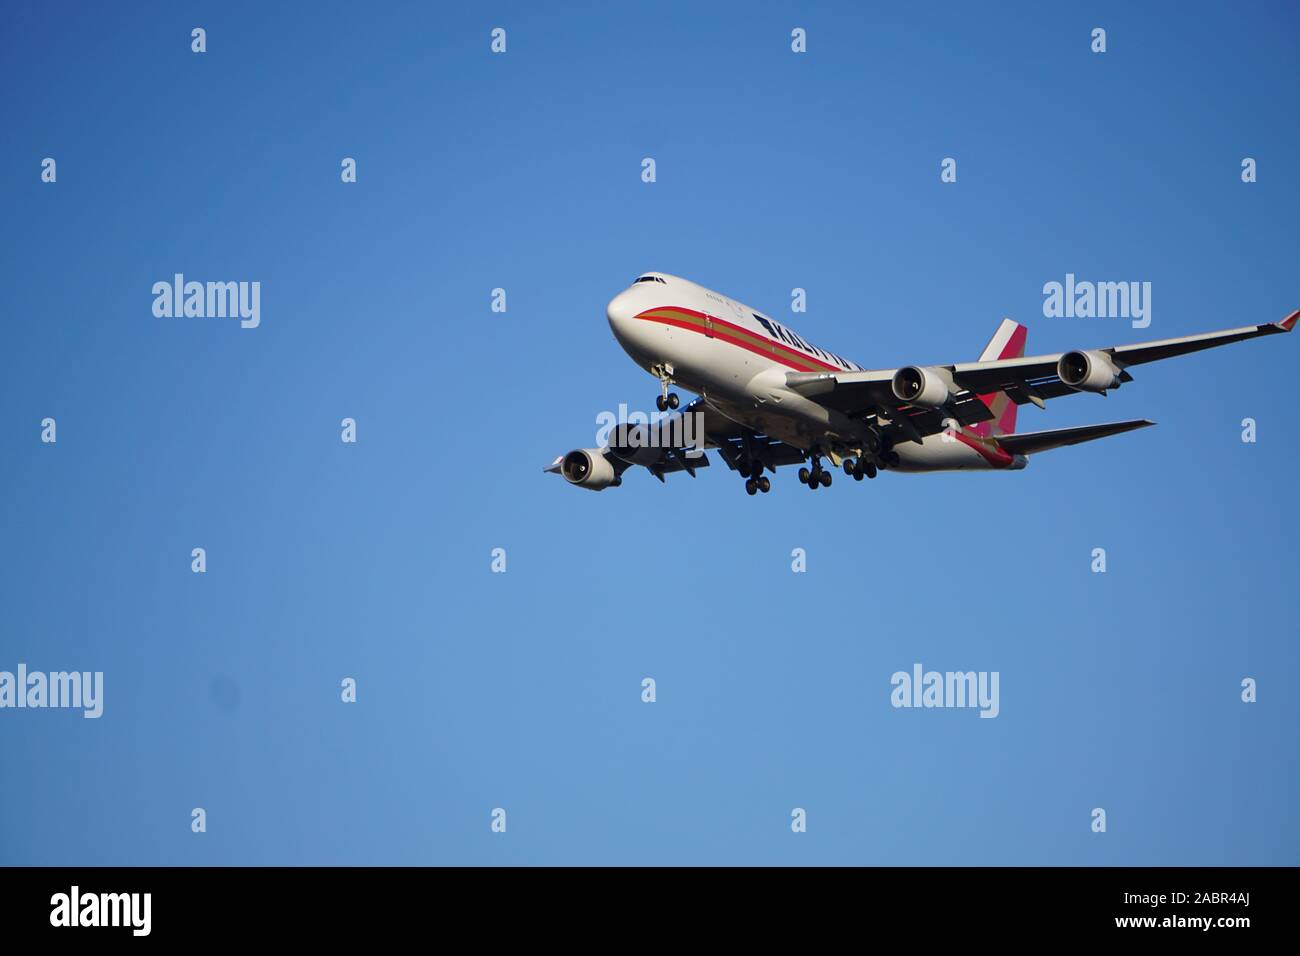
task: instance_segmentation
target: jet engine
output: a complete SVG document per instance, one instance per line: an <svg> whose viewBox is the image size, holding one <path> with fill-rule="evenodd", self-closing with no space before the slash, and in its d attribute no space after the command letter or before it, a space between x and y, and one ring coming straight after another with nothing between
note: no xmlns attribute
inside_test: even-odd
<svg viewBox="0 0 1300 956"><path fill-rule="evenodd" d="M608 439L609 454L628 464L649 467L663 461L666 449L678 449L693 457L703 450L704 429L700 412L669 416L646 424L621 423L610 432Z"/></svg>
<svg viewBox="0 0 1300 956"><path fill-rule="evenodd" d="M609 452L620 460L633 465L651 465L663 458L663 449L668 443L658 423L646 424L625 423L618 426L610 433L608 440Z"/></svg>
<svg viewBox="0 0 1300 956"><path fill-rule="evenodd" d="M607 458L602 449L577 449L564 456L559 470L567 481L574 485L596 491L621 484L621 479Z"/></svg>
<svg viewBox="0 0 1300 956"><path fill-rule="evenodd" d="M931 408L941 407L960 391L953 381L951 374L946 369L931 367L906 367L898 370L893 377L891 385L895 397L900 401L922 407Z"/></svg>
<svg viewBox="0 0 1300 956"><path fill-rule="evenodd" d="M1077 390L1098 393L1102 393L1111 388L1120 386L1121 380L1121 370L1114 365L1109 355L1101 351L1090 350L1066 352L1058 362L1058 376L1064 384Z"/></svg>

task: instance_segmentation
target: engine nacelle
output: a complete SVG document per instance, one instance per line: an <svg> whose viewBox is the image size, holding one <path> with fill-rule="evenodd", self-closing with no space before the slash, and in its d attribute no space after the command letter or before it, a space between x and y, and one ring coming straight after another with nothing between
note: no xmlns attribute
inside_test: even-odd
<svg viewBox="0 0 1300 956"><path fill-rule="evenodd" d="M662 459L664 447L671 447L669 429L663 424L666 420L645 424L624 423L619 425L608 435L608 452L628 464L650 466Z"/></svg>
<svg viewBox="0 0 1300 956"><path fill-rule="evenodd" d="M627 464L651 467L663 461L666 449L679 449L694 457L704 451L705 434L702 413L698 411L672 415L641 424L621 423L608 434L608 451L611 456Z"/></svg>
<svg viewBox="0 0 1300 956"><path fill-rule="evenodd" d="M931 367L906 367L898 370L893 377L891 385L895 397L900 401L927 408L936 408L945 404L960 391L953 381L951 374L946 369Z"/></svg>
<svg viewBox="0 0 1300 956"><path fill-rule="evenodd" d="M1118 387L1121 382L1121 370L1114 365L1109 355L1103 352L1092 350L1066 352L1058 362L1058 376L1067 386L1082 391L1102 393L1111 388Z"/></svg>
<svg viewBox="0 0 1300 956"><path fill-rule="evenodd" d="M595 491L621 484L621 480L602 449L577 449L564 456L560 468L561 475L572 484Z"/></svg>

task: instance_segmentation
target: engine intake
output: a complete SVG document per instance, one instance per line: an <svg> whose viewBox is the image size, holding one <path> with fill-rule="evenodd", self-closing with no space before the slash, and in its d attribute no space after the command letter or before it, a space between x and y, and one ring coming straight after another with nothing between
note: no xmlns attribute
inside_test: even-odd
<svg viewBox="0 0 1300 956"><path fill-rule="evenodd" d="M892 378L891 386L895 397L900 401L927 408L938 408L947 403L959 390L948 371L942 368L913 366L899 369Z"/></svg>
<svg viewBox="0 0 1300 956"><path fill-rule="evenodd" d="M621 484L621 479L601 449L577 449L564 456L560 470L563 477L572 484L595 491Z"/></svg>
<svg viewBox="0 0 1300 956"><path fill-rule="evenodd" d="M1100 351L1088 350L1066 352L1058 362L1057 375L1065 385L1080 391L1102 393L1111 388L1118 387L1121 382L1121 370L1114 365L1109 355Z"/></svg>

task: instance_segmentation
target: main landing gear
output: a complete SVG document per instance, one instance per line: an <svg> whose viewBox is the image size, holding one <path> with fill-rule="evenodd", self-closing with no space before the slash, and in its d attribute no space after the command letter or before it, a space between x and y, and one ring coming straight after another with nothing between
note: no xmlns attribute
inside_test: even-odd
<svg viewBox="0 0 1300 956"><path fill-rule="evenodd" d="M810 490L815 490L819 487L829 487L832 483L832 476L830 472L822 467L820 455L815 452L812 456L812 468L801 467L798 473L799 480L808 486Z"/></svg>
<svg viewBox="0 0 1300 956"><path fill-rule="evenodd" d="M878 429L870 426L863 433L858 456L854 459L845 459L842 463L844 474L859 482L865 477L871 479L876 479L880 466L897 462L897 455L888 449Z"/></svg>
<svg viewBox="0 0 1300 956"><path fill-rule="evenodd" d="M856 481L861 481L864 476L871 479L875 478L878 472L876 464L863 458L859 458L853 461L847 460L843 461L843 469L845 474L852 477Z"/></svg>
<svg viewBox="0 0 1300 956"><path fill-rule="evenodd" d="M770 479L763 474L764 466L761 461L754 460L751 468L752 476L745 481L746 493L752 496L759 492L768 493L771 487Z"/></svg>
<svg viewBox="0 0 1300 956"><path fill-rule="evenodd" d="M658 365L653 368L653 372L660 379L662 391L660 396L656 397L656 405L659 411L675 410L679 407L680 401L677 393L669 392L672 384L673 369L671 365Z"/></svg>

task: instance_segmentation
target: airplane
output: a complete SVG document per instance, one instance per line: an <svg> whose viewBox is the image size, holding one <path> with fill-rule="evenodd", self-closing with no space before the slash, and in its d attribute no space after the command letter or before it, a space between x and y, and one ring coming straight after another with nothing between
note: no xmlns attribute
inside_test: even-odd
<svg viewBox="0 0 1300 956"><path fill-rule="evenodd" d="M1132 380L1129 367L1260 336L1292 331L1300 314L1297 309L1278 322L1136 344L1025 357L1027 327L1005 318L976 361L872 370L819 347L768 315L688 280L661 272L646 272L608 303L606 313L613 335L631 359L661 382L655 420L620 424L603 447L576 449L558 457L545 470L579 487L597 491L620 485L627 469L640 465L662 482L667 474L685 472L692 477L709 462L704 449L715 449L729 468L743 476L748 495L770 492L769 471L797 463L799 481L812 490L831 486L832 475L823 458L857 481L889 471L1023 470L1032 455L1150 426L1146 419L1016 433L1017 409L1027 403L1044 409L1048 400L1082 392L1104 394ZM674 385L699 396L682 410Z"/></svg>

